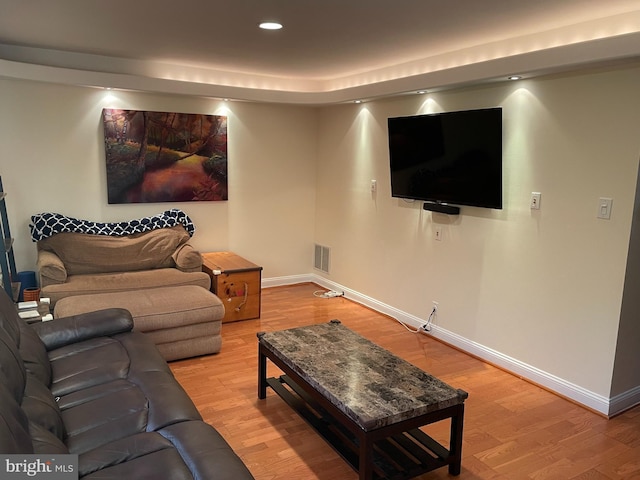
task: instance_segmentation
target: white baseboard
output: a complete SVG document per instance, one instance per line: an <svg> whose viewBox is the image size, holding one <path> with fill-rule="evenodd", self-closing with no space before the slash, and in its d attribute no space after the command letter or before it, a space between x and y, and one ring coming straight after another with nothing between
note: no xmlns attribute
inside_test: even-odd
<svg viewBox="0 0 640 480"><path fill-rule="evenodd" d="M310 283L308 282L318 283L316 277L312 275L293 275L289 276L266 278L262 278L261 283L261 287L264 288L289 285L300 283Z"/></svg>
<svg viewBox="0 0 640 480"><path fill-rule="evenodd" d="M510 372L519 377L523 378L596 411L604 415L608 415L609 409L609 402L608 398L590 391L556 376L482 345L467 339L436 325L432 325L430 333L435 337L468 353Z"/></svg>
<svg viewBox="0 0 640 480"><path fill-rule="evenodd" d="M609 406L609 417L614 416L640 404L640 386L639 386L615 396L610 399Z"/></svg>
<svg viewBox="0 0 640 480"><path fill-rule="evenodd" d="M481 359L554 392L605 416L612 416L640 403L640 386L615 397L610 398L597 394L551 374L449 331L437 325L432 325L429 335ZM263 279L262 287L285 285L306 282L313 282L325 288L337 291L343 291L345 297L379 312L392 317L413 328L418 328L425 323L424 319L414 316L315 274Z"/></svg>

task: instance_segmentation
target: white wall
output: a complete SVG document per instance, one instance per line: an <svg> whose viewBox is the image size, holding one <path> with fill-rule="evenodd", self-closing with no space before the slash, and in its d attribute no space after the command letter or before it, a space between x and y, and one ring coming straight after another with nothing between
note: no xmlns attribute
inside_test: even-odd
<svg viewBox="0 0 640 480"><path fill-rule="evenodd" d="M625 281L640 148L639 67L554 77L352 105L319 108L219 101L194 97L115 92L109 100L102 90L0 78L0 171L5 187L19 271L35 268L35 247L28 237L29 216L46 210L99 221L116 221L154 214L178 206L192 217L198 228L193 242L201 251L231 249L264 266L263 278L312 274L312 243L317 242L332 247L331 272L325 278L415 317L426 318L433 299L440 302L437 326L478 345L514 359L597 396L619 395L640 382L636 374L621 366L637 358L637 302L626 301L625 330L635 335L618 340L622 298L633 298L638 281ZM108 205L100 112L105 107L229 115L229 202L166 204ZM463 207L461 216L453 217L423 211L420 204L390 198L386 120L388 116L498 106L504 107L504 209L500 211ZM597 200L601 196L614 197L612 220L596 219ZM542 191L541 211L530 211L528 204L531 191ZM443 227L443 241L434 241L434 226ZM622 369L612 390L613 367ZM370 193L370 179L378 180L378 192Z"/></svg>
<svg viewBox="0 0 640 480"><path fill-rule="evenodd" d="M598 395L608 397L611 385L640 150L640 116L640 68L629 68L613 71L555 77L353 105L323 108L320 117L316 227L316 241L332 248L332 270L326 278L412 315L426 319L433 299L439 302L438 326ZM390 197L386 120L388 116L502 106L504 119L504 209L499 211L465 207L457 218L423 211L420 201L412 204ZM614 197L612 220L596 219L599 196ZM528 209L531 191L542 192L541 211ZM443 241L434 241L434 226L442 226ZM373 196L369 189L370 179L377 179L378 191Z"/></svg>
<svg viewBox="0 0 640 480"><path fill-rule="evenodd" d="M316 111L308 108L222 101L182 96L154 95L135 92L109 92L99 89L65 86L0 78L0 145L4 146L0 160L0 173L8 195L7 202L18 270L35 270L36 249L30 239L28 227L31 215L42 212L56 212L75 217L98 221L121 221L156 214L170 208L181 208L193 219L197 229L192 243L202 251L231 250L264 267L263 276L276 277L308 271L311 265L314 224L316 139ZM229 200L225 202L200 202L107 205L105 158L100 110L105 107L227 115L229 136Z"/></svg>
<svg viewBox="0 0 640 480"><path fill-rule="evenodd" d="M612 402L616 411L615 405L619 403L623 407L630 403L628 397L635 398L635 394L640 391L640 370L638 366L640 355L640 310L640 263L640 189L636 189L634 216L631 233L619 329L613 378L611 389Z"/></svg>

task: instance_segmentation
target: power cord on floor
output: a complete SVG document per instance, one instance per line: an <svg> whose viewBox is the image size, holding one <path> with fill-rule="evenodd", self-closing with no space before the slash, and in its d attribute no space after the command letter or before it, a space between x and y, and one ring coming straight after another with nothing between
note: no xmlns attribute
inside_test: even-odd
<svg viewBox="0 0 640 480"><path fill-rule="evenodd" d="M431 331L431 325L437 311L436 307L434 306L427 320L427 322L416 329L411 329L403 322L394 317L393 318L408 331L412 333L429 332Z"/></svg>
<svg viewBox="0 0 640 480"><path fill-rule="evenodd" d="M243 300L235 309L236 312L240 312L241 309L246 305L248 298L248 290L249 288L248 283L244 282L244 295Z"/></svg>
<svg viewBox="0 0 640 480"><path fill-rule="evenodd" d="M344 296L344 292L340 292L332 290L327 291L321 290L316 290L318 291L314 291L313 295L316 297L321 298L331 298L340 297Z"/></svg>

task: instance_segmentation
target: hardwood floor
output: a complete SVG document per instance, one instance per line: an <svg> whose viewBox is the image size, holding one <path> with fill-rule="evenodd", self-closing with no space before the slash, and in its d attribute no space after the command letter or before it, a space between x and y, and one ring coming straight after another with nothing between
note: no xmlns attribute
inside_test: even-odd
<svg viewBox="0 0 640 480"><path fill-rule="evenodd" d="M223 324L223 347L220 354L173 362L169 364L176 377L191 397L206 421L216 427L246 464L257 480L356 480L357 475L300 417L269 389L266 400L257 399L257 331L271 331L340 319L344 325L453 386L467 391L462 467L461 480L482 479L559 479L640 479L640 406L609 420L422 334L410 333L396 321L344 298L314 298L313 292L320 289L316 284L301 285L263 289L261 319ZM441 422L426 428L428 433L439 441L447 442L449 422ZM446 468L417 477L424 480L452 478ZM277 369L269 363L269 375L278 374Z"/></svg>

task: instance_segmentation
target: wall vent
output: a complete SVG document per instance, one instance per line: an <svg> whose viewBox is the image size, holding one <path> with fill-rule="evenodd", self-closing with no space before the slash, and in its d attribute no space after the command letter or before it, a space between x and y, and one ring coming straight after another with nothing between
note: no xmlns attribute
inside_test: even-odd
<svg viewBox="0 0 640 480"><path fill-rule="evenodd" d="M315 244L314 261L314 268L326 273L329 273L329 268L330 248L322 245Z"/></svg>

